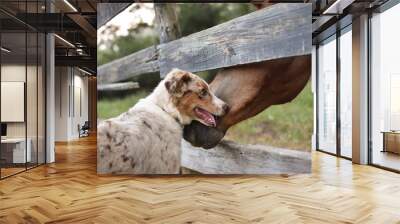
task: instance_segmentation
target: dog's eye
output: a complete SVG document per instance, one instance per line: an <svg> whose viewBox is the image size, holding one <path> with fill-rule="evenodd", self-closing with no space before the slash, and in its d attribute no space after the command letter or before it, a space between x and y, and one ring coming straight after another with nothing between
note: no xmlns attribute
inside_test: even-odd
<svg viewBox="0 0 400 224"><path fill-rule="evenodd" d="M208 94L208 91L206 89L202 89L199 93L199 97L201 98L205 98Z"/></svg>

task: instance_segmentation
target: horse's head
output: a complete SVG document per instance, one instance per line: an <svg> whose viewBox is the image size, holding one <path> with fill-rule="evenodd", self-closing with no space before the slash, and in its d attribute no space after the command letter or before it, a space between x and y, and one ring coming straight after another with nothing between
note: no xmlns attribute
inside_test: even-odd
<svg viewBox="0 0 400 224"><path fill-rule="evenodd" d="M209 86L216 96L226 102L230 107L229 113L217 120L217 127L208 127L200 123L195 121L184 127L184 139L188 141L194 146L206 148L211 148L217 145L230 127L239 122L254 116L265 109L270 106L289 102L299 94L306 84L311 73L311 56L300 56L233 67L220 71Z"/></svg>

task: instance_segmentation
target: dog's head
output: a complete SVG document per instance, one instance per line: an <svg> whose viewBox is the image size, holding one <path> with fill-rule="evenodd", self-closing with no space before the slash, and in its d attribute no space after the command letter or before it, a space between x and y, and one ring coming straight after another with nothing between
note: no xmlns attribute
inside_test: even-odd
<svg viewBox="0 0 400 224"><path fill-rule="evenodd" d="M211 92L207 83L195 74L177 69L173 69L170 73L168 73L164 81L164 85L171 97L172 102L179 112L185 122L189 124L192 120L196 120L207 126L215 127L217 124L218 117L223 116L228 110L228 105L217 97Z"/></svg>

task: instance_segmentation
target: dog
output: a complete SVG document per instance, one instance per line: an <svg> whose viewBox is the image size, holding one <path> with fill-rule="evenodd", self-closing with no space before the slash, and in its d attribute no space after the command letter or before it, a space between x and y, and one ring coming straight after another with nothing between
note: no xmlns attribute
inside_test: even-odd
<svg viewBox="0 0 400 224"><path fill-rule="evenodd" d="M215 127L217 123L217 119L227 113L229 108L227 104L218 98L211 92L207 83L195 74L174 68L157 86L152 93L127 111L116 118L112 118L100 123L98 127L98 173L130 174L178 174L180 170L181 143L183 127L196 120L205 125Z"/></svg>

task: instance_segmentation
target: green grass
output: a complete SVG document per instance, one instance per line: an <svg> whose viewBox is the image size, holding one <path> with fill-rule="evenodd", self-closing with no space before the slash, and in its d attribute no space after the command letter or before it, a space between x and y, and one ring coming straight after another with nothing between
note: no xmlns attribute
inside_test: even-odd
<svg viewBox="0 0 400 224"><path fill-rule="evenodd" d="M139 99L146 97L149 93L145 91L139 91L135 93L121 98L108 98L100 99L97 104L98 114L99 119L102 120L118 116L119 115L124 112L125 112L139 101Z"/></svg>
<svg viewBox="0 0 400 224"><path fill-rule="evenodd" d="M311 137L313 126L313 101L310 82L301 93L290 103L270 107L256 116L240 123L230 128L225 138L242 143L253 144L265 144L280 147L297 149L306 151L310 150ZM119 99L111 98L107 98L99 100L98 105L98 114L100 119L105 119L117 116L126 111L136 103L139 99L148 95L147 91L141 91Z"/></svg>
<svg viewBox="0 0 400 224"><path fill-rule="evenodd" d="M265 110L253 118L246 120L230 128L225 138L242 143L255 144L265 144L280 147L297 149L306 151L310 150L311 142L311 136L313 128L313 101L310 84L310 82L301 93L291 102L286 104L273 106Z"/></svg>

